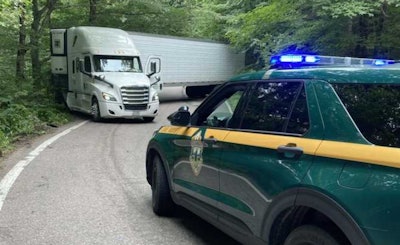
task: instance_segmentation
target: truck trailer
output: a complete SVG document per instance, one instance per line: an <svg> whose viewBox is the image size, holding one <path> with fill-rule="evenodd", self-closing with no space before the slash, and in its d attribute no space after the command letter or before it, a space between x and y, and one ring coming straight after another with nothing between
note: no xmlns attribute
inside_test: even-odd
<svg viewBox="0 0 400 245"><path fill-rule="evenodd" d="M244 53L235 52L230 46L224 43L198 39L159 35L134 32L128 32L131 38L140 52L141 56L145 60L154 55L160 56L162 60L161 81L160 85L164 88L160 92L161 97L169 88L181 87L188 97L202 97L211 91L217 85L231 78L243 69L245 65L245 57Z"/></svg>
<svg viewBox="0 0 400 245"><path fill-rule="evenodd" d="M99 27L87 27L83 26L66 29L51 29L51 64L52 76L58 97L65 103L70 110L83 112L92 115L94 122L106 118L141 118L147 122L152 122L158 113L159 107L158 90L162 87L158 84L160 80L161 58L150 53L146 53L146 67L142 65L142 57L128 33L119 29Z"/></svg>

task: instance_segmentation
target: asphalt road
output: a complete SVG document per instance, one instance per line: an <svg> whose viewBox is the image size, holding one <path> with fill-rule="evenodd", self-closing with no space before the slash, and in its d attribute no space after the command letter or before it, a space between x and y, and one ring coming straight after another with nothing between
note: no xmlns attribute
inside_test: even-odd
<svg viewBox="0 0 400 245"><path fill-rule="evenodd" d="M161 218L153 214L151 207L151 190L145 179L145 150L152 133L162 125L168 124L166 117L182 105L188 105L193 109L201 102L186 100L161 103L160 114L153 123L144 123L140 121L118 120L96 123L91 121L86 117L78 114L75 122L22 145L12 154L0 162L0 181L19 162L24 159L31 159L29 165L25 166L9 191L0 210L0 244L107 244L236 244L233 240L209 224L185 210L180 210L174 217ZM85 121L86 123L53 142L39 152L34 150L47 140L68 128Z"/></svg>

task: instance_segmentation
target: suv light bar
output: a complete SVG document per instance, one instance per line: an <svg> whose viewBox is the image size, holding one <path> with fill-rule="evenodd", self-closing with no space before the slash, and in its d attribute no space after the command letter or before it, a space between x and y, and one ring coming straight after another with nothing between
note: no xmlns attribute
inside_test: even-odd
<svg viewBox="0 0 400 245"><path fill-rule="evenodd" d="M377 66L382 66L396 63L395 60L381 59L358 58L350 57L327 56L311 55L298 55L288 54L286 55L280 55L272 56L270 60L271 66L278 67L280 66L285 67L293 67L319 65L344 66L360 65Z"/></svg>

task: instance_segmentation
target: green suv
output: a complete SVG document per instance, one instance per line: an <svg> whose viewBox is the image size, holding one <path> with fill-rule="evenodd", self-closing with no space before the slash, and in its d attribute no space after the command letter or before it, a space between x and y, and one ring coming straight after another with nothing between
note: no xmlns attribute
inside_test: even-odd
<svg viewBox="0 0 400 245"><path fill-rule="evenodd" d="M358 244L395 245L400 243L400 67L389 60L380 60L300 55L273 56L271 70L237 76L214 90L192 114L184 106L168 117L172 125L161 127L154 135L148 145L146 161L147 179L151 186L153 210L157 215L170 215L176 205L185 207L244 244L312 244Z"/></svg>

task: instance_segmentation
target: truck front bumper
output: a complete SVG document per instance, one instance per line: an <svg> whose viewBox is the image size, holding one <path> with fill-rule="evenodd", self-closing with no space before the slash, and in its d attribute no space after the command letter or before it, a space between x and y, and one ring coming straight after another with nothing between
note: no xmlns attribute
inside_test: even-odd
<svg viewBox="0 0 400 245"><path fill-rule="evenodd" d="M100 114L102 118L122 118L133 119L147 117L156 117L158 114L159 106L159 102L153 102L148 104L145 110L126 110L123 104L118 103L104 102L100 102L99 106L100 108Z"/></svg>

